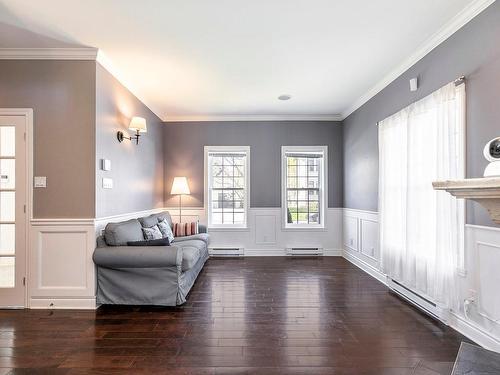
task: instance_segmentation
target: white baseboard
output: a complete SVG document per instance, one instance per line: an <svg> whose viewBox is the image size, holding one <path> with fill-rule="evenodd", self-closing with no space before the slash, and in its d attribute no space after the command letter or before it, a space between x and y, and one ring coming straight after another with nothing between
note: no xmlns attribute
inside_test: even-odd
<svg viewBox="0 0 500 375"><path fill-rule="evenodd" d="M387 279L386 275L381 272L377 269L371 265L356 257L351 254L347 251L343 250L343 257L350 262L379 281L386 285L387 285Z"/></svg>
<svg viewBox="0 0 500 375"><path fill-rule="evenodd" d="M489 333L471 321L467 320L453 312L449 316L448 324L454 329L467 337L483 347L489 350L500 352L500 341Z"/></svg>
<svg viewBox="0 0 500 375"><path fill-rule="evenodd" d="M96 298L30 298L30 309L77 309L96 310Z"/></svg>

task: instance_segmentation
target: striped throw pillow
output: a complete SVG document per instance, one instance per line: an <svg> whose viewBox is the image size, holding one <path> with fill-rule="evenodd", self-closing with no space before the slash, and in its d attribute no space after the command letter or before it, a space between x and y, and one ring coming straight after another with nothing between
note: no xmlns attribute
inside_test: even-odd
<svg viewBox="0 0 500 375"><path fill-rule="evenodd" d="M198 222L193 222L189 223L174 223L174 236L176 237L180 237L194 235L199 233Z"/></svg>

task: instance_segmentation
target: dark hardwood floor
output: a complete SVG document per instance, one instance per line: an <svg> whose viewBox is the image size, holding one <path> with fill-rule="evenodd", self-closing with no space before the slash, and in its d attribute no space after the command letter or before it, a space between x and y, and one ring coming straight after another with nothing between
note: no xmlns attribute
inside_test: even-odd
<svg viewBox="0 0 500 375"><path fill-rule="evenodd" d="M340 257L308 258L269 257L265 258L220 258L210 259L198 279L185 305L177 308L103 306L96 311L0 310L0 374L288 374L391 374L396 375L449 373L462 340L468 341L455 331L428 318L389 292L387 288Z"/></svg>

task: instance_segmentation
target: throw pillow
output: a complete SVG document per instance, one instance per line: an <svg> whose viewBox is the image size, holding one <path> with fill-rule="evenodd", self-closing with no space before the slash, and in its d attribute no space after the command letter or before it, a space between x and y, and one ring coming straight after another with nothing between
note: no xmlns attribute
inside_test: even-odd
<svg viewBox="0 0 500 375"><path fill-rule="evenodd" d="M163 238L159 239L152 240L136 241L131 241L127 242L128 247L129 246L170 246L170 241L166 238Z"/></svg>
<svg viewBox="0 0 500 375"><path fill-rule="evenodd" d="M177 237L187 236L194 235L199 233L198 222L193 222L189 223L174 223L174 236Z"/></svg>
<svg viewBox="0 0 500 375"><path fill-rule="evenodd" d="M166 220L160 220L157 225L162 234L162 237L167 238L168 238L170 242L173 242L174 240L174 235L170 226Z"/></svg>
<svg viewBox="0 0 500 375"><path fill-rule="evenodd" d="M157 225L154 226L149 228L143 227L142 230L144 234L144 238L147 240L161 239L163 237L161 232Z"/></svg>

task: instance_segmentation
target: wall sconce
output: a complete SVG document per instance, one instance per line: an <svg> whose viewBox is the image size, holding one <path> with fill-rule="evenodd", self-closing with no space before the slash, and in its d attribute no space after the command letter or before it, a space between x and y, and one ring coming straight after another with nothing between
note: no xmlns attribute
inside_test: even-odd
<svg viewBox="0 0 500 375"><path fill-rule="evenodd" d="M133 117L130 123L128 128L136 131L136 135L134 136L129 137L125 137L123 132L118 130L117 134L117 138L120 143L125 139L131 140L136 140L136 144L140 143L139 142L140 133L146 133L147 131L146 121L144 118L140 117Z"/></svg>

